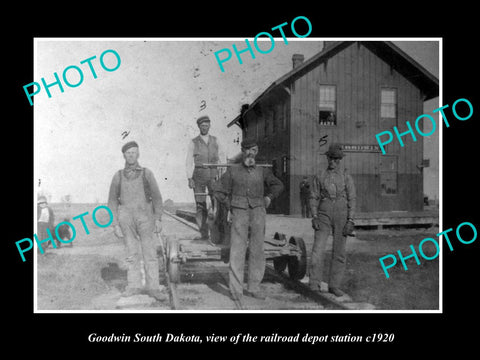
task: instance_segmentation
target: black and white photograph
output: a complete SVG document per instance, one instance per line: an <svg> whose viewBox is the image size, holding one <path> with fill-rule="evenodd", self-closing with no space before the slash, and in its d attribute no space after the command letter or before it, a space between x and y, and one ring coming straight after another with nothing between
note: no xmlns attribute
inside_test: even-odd
<svg viewBox="0 0 480 360"><path fill-rule="evenodd" d="M455 350L465 354L476 345L476 291L478 239L476 162L478 102L474 7L458 3L447 6L415 3L255 3L181 3L137 4L29 4L17 12L7 9L4 30L4 157L3 215L5 245L3 297L7 313L3 342L19 356L32 347L35 357L108 356L168 356L183 357L368 356L398 354L415 357Z"/></svg>
<svg viewBox="0 0 480 360"><path fill-rule="evenodd" d="M439 245L433 242L418 244L423 239L439 233L439 136L440 78L442 42L440 38L370 39L330 39L262 36L254 39L54 39L35 39L35 79L42 79L29 88L35 105L35 190L36 194L35 311L150 312L230 312L441 311L441 264L438 257ZM430 116L415 122L422 113ZM416 244L414 257L409 244Z"/></svg>

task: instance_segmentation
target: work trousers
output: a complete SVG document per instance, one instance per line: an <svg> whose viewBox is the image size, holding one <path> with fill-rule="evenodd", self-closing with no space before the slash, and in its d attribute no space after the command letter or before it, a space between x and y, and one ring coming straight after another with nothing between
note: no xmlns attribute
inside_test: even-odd
<svg viewBox="0 0 480 360"><path fill-rule="evenodd" d="M312 250L310 273L310 287L315 290L320 290L320 282L324 281L324 265L327 239L331 231L333 237L332 256L328 280L329 288L339 288L343 279L346 263L346 237L341 235L347 219L347 203L344 197L335 200L322 199L319 205L318 213L318 217L320 221L320 230L315 230L314 237L314 242Z"/></svg>
<svg viewBox="0 0 480 360"><path fill-rule="evenodd" d="M232 215L230 255L229 276L229 287L232 294L240 297L243 293L244 270L247 247L249 252L248 261L248 277L247 290L254 292L259 290L259 286L263 278L265 270L264 238L265 236L265 217L266 211L264 206L246 209L232 208Z"/></svg>
<svg viewBox="0 0 480 360"><path fill-rule="evenodd" d="M151 204L145 206L129 207L121 204L118 209L118 221L124 236L126 250L127 276L128 283L127 287L131 289L137 289L142 287L141 261L143 259L145 276L145 284L147 289L152 290L159 289L159 259L157 255L157 250L159 242L154 233L154 219Z"/></svg>
<svg viewBox="0 0 480 360"><path fill-rule="evenodd" d="M311 216L309 201L309 195L307 194L300 194L301 205L301 209L302 217L305 218L310 218Z"/></svg>
<svg viewBox="0 0 480 360"><path fill-rule="evenodd" d="M209 236L209 232L207 220L208 214L207 204L205 195L195 195L196 209L196 222L202 237L202 238L207 239ZM211 200L212 200L212 194L211 182L210 178L203 176L195 176L193 177L195 184L194 189L194 193L206 193L207 189Z"/></svg>

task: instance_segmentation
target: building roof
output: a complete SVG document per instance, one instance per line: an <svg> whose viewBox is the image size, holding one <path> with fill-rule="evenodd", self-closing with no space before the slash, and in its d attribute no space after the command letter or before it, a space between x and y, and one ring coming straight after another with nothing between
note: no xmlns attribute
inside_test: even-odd
<svg viewBox="0 0 480 360"><path fill-rule="evenodd" d="M438 96L439 90L439 83L438 79L406 53L390 41L358 41L395 69L419 88L425 96L424 100L428 100ZM239 122L243 114L251 109L269 93L275 88L279 86L289 84L305 74L321 63L327 60L350 45L356 43L356 41L336 41L334 42L328 42L321 51L300 65L294 68L275 81L259 96L251 103L247 110L240 114L226 126L229 127Z"/></svg>

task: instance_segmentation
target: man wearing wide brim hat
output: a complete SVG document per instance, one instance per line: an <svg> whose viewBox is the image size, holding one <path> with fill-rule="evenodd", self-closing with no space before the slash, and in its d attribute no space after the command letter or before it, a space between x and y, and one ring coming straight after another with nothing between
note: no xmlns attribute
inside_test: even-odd
<svg viewBox="0 0 480 360"><path fill-rule="evenodd" d="M211 193L211 183L217 179L219 173L217 168L203 166L206 164L226 163L226 156L220 141L216 137L209 134L211 120L207 114L199 117L196 121L200 134L191 140L187 151L186 162L186 171L189 188L193 189L196 205L196 220L200 233L199 239L209 239L209 231L207 222L208 214L206 192Z"/></svg>
<svg viewBox="0 0 480 360"><path fill-rule="evenodd" d="M328 167L313 178L310 202L311 212L313 216L312 225L315 231L312 251L310 273L310 287L316 291L323 291L321 285L324 281L324 259L326 251L326 242L331 231L333 236L332 257L328 279L328 291L338 297L345 294L340 290L346 263L346 236L351 235L354 229L354 220L356 197L355 189L352 177L340 168L340 162L344 156L341 144L330 144L328 151L325 153L328 163Z"/></svg>
<svg viewBox="0 0 480 360"><path fill-rule="evenodd" d="M343 159L344 155L343 149L341 145L337 143L334 143L330 145L326 153L324 154L327 156L327 160L328 158L335 159Z"/></svg>
<svg viewBox="0 0 480 360"><path fill-rule="evenodd" d="M231 294L234 299L241 299L243 295L243 286L246 250L249 249L248 266L247 295L261 299L265 298L260 289L260 284L263 278L265 269L265 258L264 249L266 208L270 205L271 200L277 197L283 190L283 183L273 175L272 171L266 167L256 166L255 158L258 153L258 147L254 139L247 139L241 142L242 152L242 163L229 167L215 186L215 198L224 203L231 213L232 217L230 240L229 286Z"/></svg>

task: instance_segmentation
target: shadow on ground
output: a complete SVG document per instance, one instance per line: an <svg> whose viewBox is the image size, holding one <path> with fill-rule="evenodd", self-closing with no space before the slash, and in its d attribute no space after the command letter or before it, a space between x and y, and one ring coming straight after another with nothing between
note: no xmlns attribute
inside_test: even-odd
<svg viewBox="0 0 480 360"><path fill-rule="evenodd" d="M108 286L114 287L121 292L123 292L127 285L127 270L120 269L117 263L109 262L106 267L101 268L101 277L105 282Z"/></svg>

